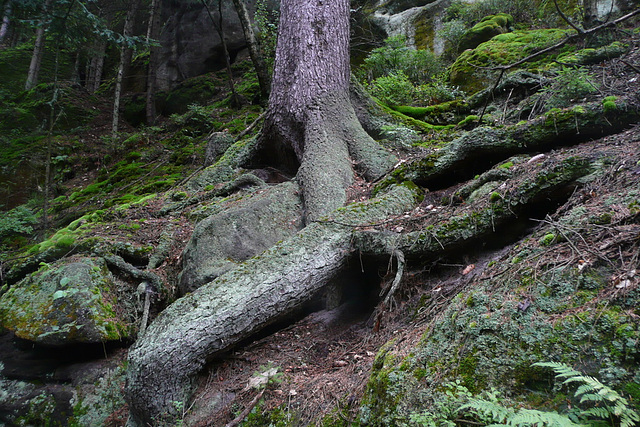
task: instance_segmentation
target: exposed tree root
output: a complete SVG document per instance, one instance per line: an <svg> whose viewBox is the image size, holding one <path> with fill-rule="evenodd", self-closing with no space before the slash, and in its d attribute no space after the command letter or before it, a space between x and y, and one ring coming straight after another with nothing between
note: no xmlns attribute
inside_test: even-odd
<svg viewBox="0 0 640 427"><path fill-rule="evenodd" d="M365 204L351 205L335 213L335 222L312 223L293 238L276 245L258 257L254 257L241 266L180 299L165 310L149 327L146 334L130 348L126 392L133 424L142 426L162 420L175 420L176 413L175 402L187 402L192 391L192 378L204 365L208 359L293 311L312 297L330 281L344 266L350 256L353 228L375 222L411 209L415 206L419 194L405 186L396 186L388 193Z"/></svg>

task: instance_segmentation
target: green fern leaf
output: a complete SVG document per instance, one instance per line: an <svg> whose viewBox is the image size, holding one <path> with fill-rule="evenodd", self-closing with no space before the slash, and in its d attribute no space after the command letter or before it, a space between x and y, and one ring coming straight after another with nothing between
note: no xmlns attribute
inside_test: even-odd
<svg viewBox="0 0 640 427"><path fill-rule="evenodd" d="M630 427L637 426L640 422L640 414L639 414L634 410L629 409L628 411L621 415L620 420L620 426L623 427Z"/></svg>

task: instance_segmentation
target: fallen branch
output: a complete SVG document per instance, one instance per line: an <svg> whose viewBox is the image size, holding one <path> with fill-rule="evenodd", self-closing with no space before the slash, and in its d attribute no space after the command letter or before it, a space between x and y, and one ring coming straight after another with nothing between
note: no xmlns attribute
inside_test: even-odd
<svg viewBox="0 0 640 427"><path fill-rule="evenodd" d="M248 416L252 409L256 406L260 399L263 395L266 389L267 388L263 388L253 399L243 411L240 415L239 415L233 420L225 425L225 427L233 427L237 426Z"/></svg>
<svg viewBox="0 0 640 427"><path fill-rule="evenodd" d="M629 19L634 16L640 14L640 9L638 9L613 21L608 22L587 30L578 31L577 33L569 35L564 39L553 45L532 54L520 60L510 64L493 67L485 67L488 69L498 71L498 70L505 71L519 66L537 57L552 51L558 49L566 44L570 41L588 36L609 27L615 27L620 23ZM571 23L569 25L573 26Z"/></svg>

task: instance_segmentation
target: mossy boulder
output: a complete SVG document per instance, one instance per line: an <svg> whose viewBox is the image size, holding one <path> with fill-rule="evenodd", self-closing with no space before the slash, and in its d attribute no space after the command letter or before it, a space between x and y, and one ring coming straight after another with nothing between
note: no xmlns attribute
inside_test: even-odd
<svg viewBox="0 0 640 427"><path fill-rule="evenodd" d="M302 228L302 204L298 191L298 186L291 181L244 198L226 210L212 215L198 223L190 240L183 253L183 269L180 279L180 291L184 293L192 291L236 267L240 263L264 251L279 241L289 238Z"/></svg>
<svg viewBox="0 0 640 427"><path fill-rule="evenodd" d="M451 83L472 94L486 88L495 83L498 72L489 70L489 68L513 63L556 43L568 35L569 31L560 29L540 29L538 30L516 31L495 36L490 40L481 44L474 49L463 52L449 69L449 76ZM566 47L555 52L539 57L521 67L534 70L543 67L545 63L572 48Z"/></svg>
<svg viewBox="0 0 640 427"><path fill-rule="evenodd" d="M461 39L460 44L461 50L472 49L498 35L511 31L514 21L511 15L503 13L500 13L495 15L491 15L484 18L465 33Z"/></svg>
<svg viewBox="0 0 640 427"><path fill-rule="evenodd" d="M12 286L0 299L0 324L5 328L14 332L18 337L45 345L62 345L74 343L97 343L131 338L134 331L131 320L136 313L123 302L128 299L120 294L122 285L118 283L106 267L105 261L101 258L71 258L58 261L52 265L43 265L41 269Z"/></svg>

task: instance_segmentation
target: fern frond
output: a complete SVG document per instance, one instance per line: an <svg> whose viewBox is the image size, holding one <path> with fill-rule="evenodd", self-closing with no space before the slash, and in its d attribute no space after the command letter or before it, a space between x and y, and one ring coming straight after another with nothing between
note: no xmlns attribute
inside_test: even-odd
<svg viewBox="0 0 640 427"><path fill-rule="evenodd" d="M581 415L584 417L592 417L601 418L605 419L610 417L610 412L607 408L603 407L595 407L582 411Z"/></svg>
<svg viewBox="0 0 640 427"><path fill-rule="evenodd" d="M634 410L628 409L625 413L620 416L620 427L630 427L637 426L640 422L640 414Z"/></svg>
<svg viewBox="0 0 640 427"><path fill-rule="evenodd" d="M558 378L567 378L571 377L582 376L581 372L575 370L569 366L563 363L557 362L537 362L532 365L535 366L551 368L553 370Z"/></svg>
<svg viewBox="0 0 640 427"><path fill-rule="evenodd" d="M469 410L481 416L488 417L492 422L502 423L513 414L513 410L497 403L481 399L472 399L458 410Z"/></svg>
<svg viewBox="0 0 640 427"><path fill-rule="evenodd" d="M538 426L561 427L575 427L582 426L581 424L577 424L570 420L567 416L558 414L559 413L553 411L547 412L536 410L526 409L522 409L512 417L507 420L507 424L514 427L519 426Z"/></svg>

